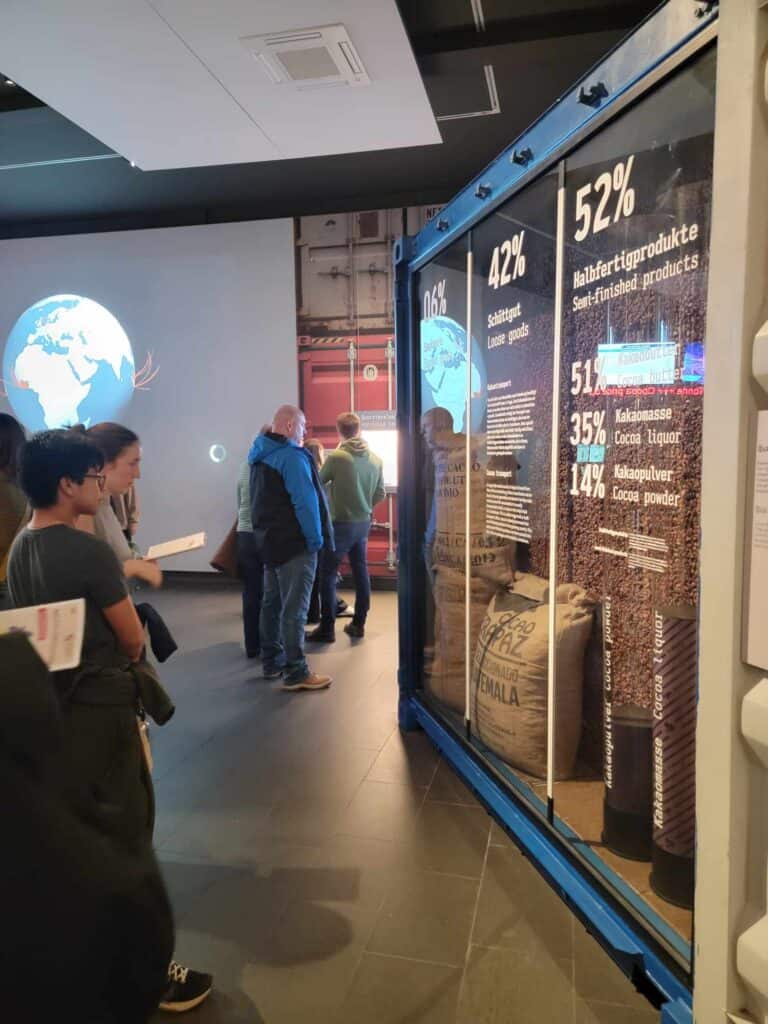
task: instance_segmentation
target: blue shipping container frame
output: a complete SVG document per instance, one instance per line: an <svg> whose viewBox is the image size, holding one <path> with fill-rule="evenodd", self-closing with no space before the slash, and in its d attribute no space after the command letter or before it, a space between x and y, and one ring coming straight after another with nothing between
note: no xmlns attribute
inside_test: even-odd
<svg viewBox="0 0 768 1024"><path fill-rule="evenodd" d="M395 325L397 345L397 417L400 436L415 438L419 431L418 313L416 298L416 275L421 268L509 198L717 38L717 4L701 0L671 0L653 14L467 186L415 236L399 239L395 246ZM418 470L407 444L400 444L398 509L400 570L399 602L399 725L404 730L422 728L509 835L633 983L661 1010L661 1024L692 1024L692 972L685 979L650 934L607 893L604 886L568 854L564 842L494 775L420 697L417 646L419 616L424 612L417 597L422 552L415 528L419 491Z"/></svg>

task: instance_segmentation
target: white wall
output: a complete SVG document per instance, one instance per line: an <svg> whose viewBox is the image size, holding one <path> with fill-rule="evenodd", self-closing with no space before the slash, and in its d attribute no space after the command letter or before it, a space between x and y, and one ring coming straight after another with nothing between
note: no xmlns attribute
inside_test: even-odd
<svg viewBox="0 0 768 1024"><path fill-rule="evenodd" d="M762 995L746 989L740 976L735 943L741 932L766 914L767 776L748 752L741 733L742 700L762 674L742 663L742 590L744 575L745 511L749 502L749 476L754 457L749 434L757 408L768 408L768 399L750 384L752 337L768 315L765 283L768 278L768 139L763 90L768 14L751 0L731 0L720 7L713 205L707 320L707 387L704 400L699 701L697 732L697 884L695 914L696 945L694 1007L696 1024L724 1024L727 1010L738 1013L749 1007L753 1015L738 1020L768 1021L768 979L763 968L758 973ZM765 939L757 947L765 963Z"/></svg>
<svg viewBox="0 0 768 1024"><path fill-rule="evenodd" d="M103 304L117 317L131 340L137 368L151 350L160 373L147 391L136 390L118 419L140 434L143 447L142 479L139 485L142 515L138 539L143 546L203 529L210 535L207 549L164 562L165 569L207 570L210 557L235 518L235 480L251 439L279 403L297 401L297 374L293 231L290 219L166 229L4 241L0 243L0 342L2 347L16 319L33 303L55 294L78 294ZM208 454L213 444L224 445L228 454L223 463L215 464ZM10 411L7 400L0 398L0 409Z"/></svg>

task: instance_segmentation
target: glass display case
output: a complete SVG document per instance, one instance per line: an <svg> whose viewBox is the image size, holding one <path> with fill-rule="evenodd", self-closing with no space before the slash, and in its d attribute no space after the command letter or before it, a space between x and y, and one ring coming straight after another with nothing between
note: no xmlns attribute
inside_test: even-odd
<svg viewBox="0 0 768 1024"><path fill-rule="evenodd" d="M404 725L429 722L433 737L460 750L469 782L489 781L488 803L520 844L523 827L538 835L560 865L542 870L564 890L584 884L684 985L692 969L700 492L716 59L712 37L700 31L631 95L578 132L564 133L560 104L546 115L558 134L537 168L521 143L505 155L506 165L521 168L518 180L496 197L481 175L474 193L487 207L469 216L467 193L442 211L443 225L399 254L399 316L401 436L401 523L407 524L407 566L401 577L401 715ZM601 94L594 76L580 87L582 100Z"/></svg>

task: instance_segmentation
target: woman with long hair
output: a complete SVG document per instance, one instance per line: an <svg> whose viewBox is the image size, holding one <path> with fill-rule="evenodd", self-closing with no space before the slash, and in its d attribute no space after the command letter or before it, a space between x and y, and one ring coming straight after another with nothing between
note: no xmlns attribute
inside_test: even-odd
<svg viewBox="0 0 768 1024"><path fill-rule="evenodd" d="M158 588L162 582L162 573L155 562L136 557L127 539L122 525L113 508L112 499L122 499L132 488L136 480L140 478L141 448L138 435L125 426L111 422L102 422L86 429L85 434L98 445L104 455L104 473L106 480L104 494L96 515L91 519L83 517L79 525L107 542L121 562L126 578L142 580Z"/></svg>
<svg viewBox="0 0 768 1024"><path fill-rule="evenodd" d="M13 540L24 524L28 516L27 500L18 483L19 460L25 437L23 428L14 417L6 413L0 413L0 609L4 606L6 598L6 582L8 557Z"/></svg>

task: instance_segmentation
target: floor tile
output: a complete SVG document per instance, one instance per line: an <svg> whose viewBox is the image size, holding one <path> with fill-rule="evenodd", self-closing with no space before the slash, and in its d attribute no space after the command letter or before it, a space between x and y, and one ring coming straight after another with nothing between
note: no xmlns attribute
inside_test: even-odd
<svg viewBox="0 0 768 1024"><path fill-rule="evenodd" d="M424 732L400 733L396 718L396 595L375 593L371 627L363 644L352 647L344 636L332 649L311 654L313 664L334 674L334 686L324 694L287 694L259 677L259 665L243 658L237 589L168 586L153 597L180 643L181 651L162 667L162 676L177 704L177 714L167 728L154 730L158 816L155 839L177 917L179 959L215 973L215 993L194 1014L195 1024L523 1024L648 1024L658 1018L572 916L438 754ZM473 943L463 986L462 977L470 936Z"/></svg>
<svg viewBox="0 0 768 1024"><path fill-rule="evenodd" d="M362 903L381 902L390 890L396 885L403 875L411 874L414 870L413 851L411 845L388 840L364 838L353 836L337 835L327 840L318 848L314 862L315 868L328 871L332 878L339 871L343 877L353 876L356 890L347 896L329 898L347 899Z"/></svg>
<svg viewBox="0 0 768 1024"><path fill-rule="evenodd" d="M349 801L342 796L290 795L278 800L272 808L268 818L260 822L259 826L261 830L274 836L293 841L309 843L318 843L334 835Z"/></svg>
<svg viewBox="0 0 768 1024"><path fill-rule="evenodd" d="M478 881L426 872L414 872L402 878L386 897L368 947L368 951L459 966L463 965L477 900Z"/></svg>
<svg viewBox="0 0 768 1024"><path fill-rule="evenodd" d="M462 970L444 966L365 954L355 976L352 987L335 1020L335 1024L450 1024L454 1020Z"/></svg>
<svg viewBox="0 0 768 1024"><path fill-rule="evenodd" d="M203 861L192 861L187 857L168 854L158 856L158 863L171 899L175 921L178 925L189 911L210 887L226 878L241 875L243 869L223 867Z"/></svg>
<svg viewBox="0 0 768 1024"><path fill-rule="evenodd" d="M216 811L207 807L189 812L167 838L157 844L159 851L167 850L224 863L240 863L251 858L262 834L269 831L271 807L246 807L236 816L230 811Z"/></svg>
<svg viewBox="0 0 768 1024"><path fill-rule="evenodd" d="M572 916L563 903L520 852L510 845L506 847L489 847L486 869L482 883L477 918L472 940L477 945L513 949L522 953L540 951L552 958L570 958L572 954Z"/></svg>
<svg viewBox="0 0 768 1024"><path fill-rule="evenodd" d="M348 802L369 772L378 755L378 751L373 748L354 747L342 745L338 736L335 741L323 743L312 757L302 761L299 766L287 769L276 783L276 790L286 796L320 797Z"/></svg>
<svg viewBox="0 0 768 1024"><path fill-rule="evenodd" d="M568 1024L573 1020L572 962L568 959L553 959L541 954L503 949L482 949L474 947L471 952L462 988L456 1024Z"/></svg>
<svg viewBox="0 0 768 1024"><path fill-rule="evenodd" d="M398 730L391 736L376 760L368 775L370 781L411 783L416 786L427 788L433 780L438 762L438 753L423 732L402 733Z"/></svg>
<svg viewBox="0 0 768 1024"><path fill-rule="evenodd" d="M397 729L397 715L393 709L396 705L397 694L396 689L387 693L386 699L379 705L372 706L364 700L356 701L352 708L344 710L336 719L335 730L339 731L343 730L348 741L359 747L374 748L379 752L385 746Z"/></svg>
<svg viewBox="0 0 768 1024"><path fill-rule="evenodd" d="M475 807L479 806L478 800L464 782L453 770L446 761L441 759L428 791L427 799L428 803L434 801L459 804Z"/></svg>
<svg viewBox="0 0 768 1024"><path fill-rule="evenodd" d="M421 809L413 831L414 862L422 869L476 878L480 877L486 853L490 828L490 819L483 808L450 804L443 804L426 802Z"/></svg>
<svg viewBox="0 0 768 1024"><path fill-rule="evenodd" d="M369 838L404 840L411 835L424 797L424 791L395 782L383 782L366 780L359 787L339 822L337 833Z"/></svg>
<svg viewBox="0 0 768 1024"><path fill-rule="evenodd" d="M490 845L500 845L506 847L510 845L511 840L507 834L495 820L492 820L491 824Z"/></svg>
<svg viewBox="0 0 768 1024"><path fill-rule="evenodd" d="M658 1024L659 1018L659 1011L646 1004L647 1008L632 1008L613 1004L594 1002L587 1003L577 1000L575 1012L574 1024Z"/></svg>
<svg viewBox="0 0 768 1024"><path fill-rule="evenodd" d="M618 1004L644 1011L648 1008L647 1000L637 992L631 982L619 969L596 941L579 922L575 922L574 937L575 983L577 993L584 1000Z"/></svg>

